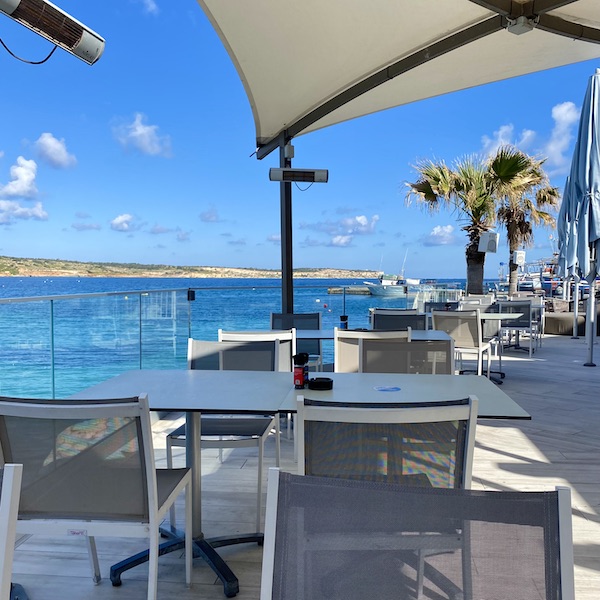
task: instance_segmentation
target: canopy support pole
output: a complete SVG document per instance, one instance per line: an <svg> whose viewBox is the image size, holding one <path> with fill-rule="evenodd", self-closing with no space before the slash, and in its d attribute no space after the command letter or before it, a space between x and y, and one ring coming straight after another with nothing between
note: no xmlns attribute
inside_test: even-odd
<svg viewBox="0 0 600 600"><path fill-rule="evenodd" d="M281 250L281 274L282 296L282 313L286 314L290 314L294 312L293 284L293 264L292 255L293 251L292 236L292 183L283 181L280 184ZM280 164L280 168L291 168L291 158L286 157L286 139L282 134L279 142Z"/></svg>

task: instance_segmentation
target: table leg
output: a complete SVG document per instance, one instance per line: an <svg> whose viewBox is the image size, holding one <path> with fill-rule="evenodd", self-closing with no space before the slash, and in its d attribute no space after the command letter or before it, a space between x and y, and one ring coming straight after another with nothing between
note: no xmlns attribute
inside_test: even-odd
<svg viewBox="0 0 600 600"><path fill-rule="evenodd" d="M194 539L194 557L202 558L220 579L224 587L224 593L226 597L234 597L239 591L239 583L237 578L223 559L217 553L216 548L229 545L254 542L262 545L264 538L263 533L259 532L216 538L206 539L202 531L201 486L201 416L199 412L188 412L186 416L186 464L191 468L192 476L192 531ZM121 573L148 561L149 551L145 550L112 566L110 572L110 578L113 586L121 586ZM184 536L181 532L166 530L162 534L170 539L159 546L159 556L177 550L184 548Z"/></svg>

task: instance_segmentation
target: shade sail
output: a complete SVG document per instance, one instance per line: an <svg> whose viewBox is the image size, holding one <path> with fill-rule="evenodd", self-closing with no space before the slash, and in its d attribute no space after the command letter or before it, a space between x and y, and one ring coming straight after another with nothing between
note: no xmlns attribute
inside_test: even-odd
<svg viewBox="0 0 600 600"><path fill-rule="evenodd" d="M370 113L458 90L589 59L600 56L600 9L598 0L402 0L300 0L198 0L226 47L244 85L253 111L259 159L264 157L284 140Z"/></svg>

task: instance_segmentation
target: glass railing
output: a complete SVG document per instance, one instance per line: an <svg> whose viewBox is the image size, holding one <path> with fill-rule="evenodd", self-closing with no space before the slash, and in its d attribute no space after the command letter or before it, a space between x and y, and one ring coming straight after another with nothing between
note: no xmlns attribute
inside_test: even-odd
<svg viewBox="0 0 600 600"><path fill-rule="evenodd" d="M187 289L168 291L100 294L22 299L0 300L0 342L2 349L0 368L0 394L5 395L44 397L63 397L127 370L143 368L185 368L187 342L190 332L190 304L187 299Z"/></svg>
<svg viewBox="0 0 600 600"><path fill-rule="evenodd" d="M0 298L0 395L25 397L56 398L65 397L128 370L137 369L185 369L188 337L216 341L219 327L225 330L265 330L270 328L270 313L281 311L281 287L268 280L252 280L242 285L226 282L221 286L125 292L111 292L23 298ZM350 328L369 328L369 309L375 306L398 306L398 300L385 301L365 293L351 294L342 293L346 288L330 281L319 285L303 281L298 282L294 291L294 312L321 312L323 329L332 329L340 324L340 315L347 315ZM323 362L333 363L333 342L327 339L323 344Z"/></svg>

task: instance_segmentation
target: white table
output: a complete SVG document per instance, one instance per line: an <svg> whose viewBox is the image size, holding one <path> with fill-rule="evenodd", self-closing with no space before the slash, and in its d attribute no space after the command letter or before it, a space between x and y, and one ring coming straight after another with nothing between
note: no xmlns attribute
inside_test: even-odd
<svg viewBox="0 0 600 600"><path fill-rule="evenodd" d="M430 402L461 399L473 394L479 398L478 418L507 419L531 419L530 415L486 377L474 375L425 375L374 373L325 373L334 381L333 389L328 391L304 390L290 390L280 408L282 412L292 412L296 410L296 399L299 394L312 399L351 403L355 402L374 403L378 402L403 403ZM397 391L377 391L381 388L401 388Z"/></svg>
<svg viewBox="0 0 600 600"><path fill-rule="evenodd" d="M223 582L226 597L235 596L239 589L238 580L214 549L228 544L260 541L255 534L206 540L202 532L201 497L201 413L270 414L296 411L296 398L300 393L312 398L346 402L359 401L416 402L463 398L473 393L479 398L479 418L506 418L529 419L529 415L510 398L483 376L327 373L334 381L333 391L294 390L292 373L240 371L161 370L136 370L127 372L73 395L77 399L132 397L147 392L150 409L157 411L186 411L186 460L192 471L192 484L195 501L193 508L193 529L198 551ZM392 386L401 388L396 392L377 392L375 386Z"/></svg>

